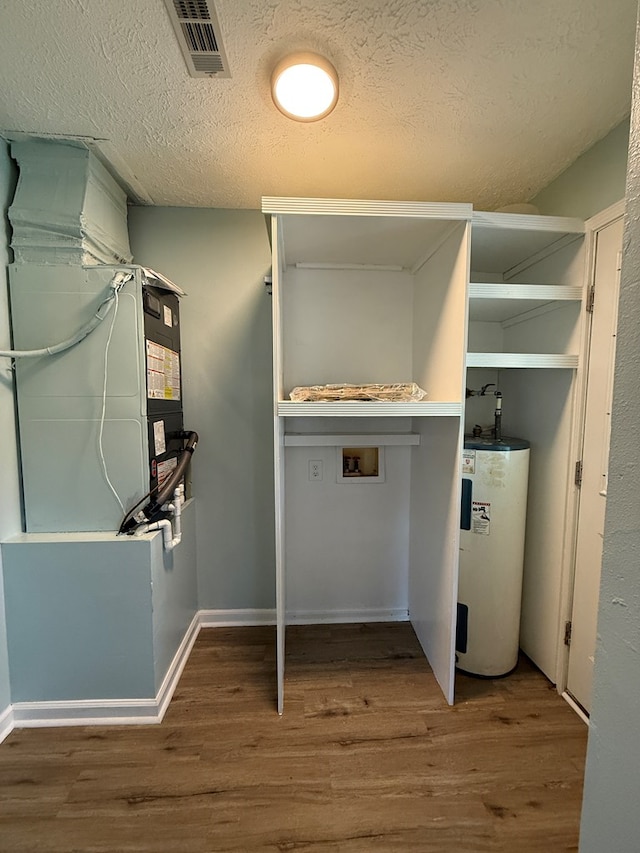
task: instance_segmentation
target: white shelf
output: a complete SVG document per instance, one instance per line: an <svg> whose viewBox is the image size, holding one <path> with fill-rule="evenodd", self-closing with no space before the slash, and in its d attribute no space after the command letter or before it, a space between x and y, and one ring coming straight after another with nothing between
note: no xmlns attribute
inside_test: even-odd
<svg viewBox="0 0 640 853"><path fill-rule="evenodd" d="M272 214L304 214L338 216L350 215L359 216L389 216L446 219L469 220L472 215L472 205L467 203L445 203L375 200L308 198L262 197L262 212Z"/></svg>
<svg viewBox="0 0 640 853"><path fill-rule="evenodd" d="M401 270L412 270L420 266L464 219L457 218L445 219L429 215L400 215L396 212L386 217L369 215L331 216L318 213L305 216L293 215L281 215L280 227L283 241L282 261L284 265L316 268L357 269L392 267Z"/></svg>
<svg viewBox="0 0 640 853"><path fill-rule="evenodd" d="M561 285L525 284L503 283L473 283L469 284L469 298L474 299L494 299L509 300L532 299L543 301L568 300L579 301L582 297L582 287Z"/></svg>
<svg viewBox="0 0 640 853"><path fill-rule="evenodd" d="M363 433L321 434L289 433L284 436L284 446L314 447L329 446L350 446L367 447L390 446L416 446L420 444L420 435L415 433L391 433L377 434Z"/></svg>
<svg viewBox="0 0 640 853"><path fill-rule="evenodd" d="M553 307L564 302L578 302L582 300L583 292L581 287L558 285L513 284L496 283L470 283L469 288L470 311L469 320L501 322L515 318L546 306Z"/></svg>
<svg viewBox="0 0 640 853"><path fill-rule="evenodd" d="M516 214L474 211L472 218L472 241L471 270L491 272L508 272L538 255L549 252L581 237L586 230L582 220L565 217L520 215Z"/></svg>
<svg viewBox="0 0 640 853"><path fill-rule="evenodd" d="M402 403L398 402L306 402L278 401L277 406L277 415L284 417L406 417L410 416L433 417L459 417L462 412L462 403L446 401L440 402L431 401Z"/></svg>
<svg viewBox="0 0 640 853"><path fill-rule="evenodd" d="M467 356L466 364L467 368L478 367L505 368L557 368L574 369L578 367L578 356L561 354L490 352L469 352Z"/></svg>
<svg viewBox="0 0 640 853"><path fill-rule="evenodd" d="M501 232L501 236L506 233L525 232L546 233L561 235L585 233L585 225L583 220L577 218L547 215L535 215L473 210L472 221L474 228L483 228Z"/></svg>

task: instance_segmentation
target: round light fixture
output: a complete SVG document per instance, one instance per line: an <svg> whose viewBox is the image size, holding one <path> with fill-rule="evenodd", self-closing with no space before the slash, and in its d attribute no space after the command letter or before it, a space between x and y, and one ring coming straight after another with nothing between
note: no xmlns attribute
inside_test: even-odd
<svg viewBox="0 0 640 853"><path fill-rule="evenodd" d="M323 57L313 53L298 53L285 58L276 65L271 78L271 90L274 103L283 114L297 121L308 122L319 120L329 114L335 106L338 98L338 77L335 69L331 63Z"/></svg>

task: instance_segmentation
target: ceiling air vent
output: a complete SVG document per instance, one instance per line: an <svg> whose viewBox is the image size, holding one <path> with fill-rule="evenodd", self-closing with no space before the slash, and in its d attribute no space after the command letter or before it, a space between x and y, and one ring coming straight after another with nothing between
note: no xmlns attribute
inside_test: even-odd
<svg viewBox="0 0 640 853"><path fill-rule="evenodd" d="M216 13L211 0L164 0L190 75L194 77L230 77L229 65L221 41L221 32Z"/></svg>

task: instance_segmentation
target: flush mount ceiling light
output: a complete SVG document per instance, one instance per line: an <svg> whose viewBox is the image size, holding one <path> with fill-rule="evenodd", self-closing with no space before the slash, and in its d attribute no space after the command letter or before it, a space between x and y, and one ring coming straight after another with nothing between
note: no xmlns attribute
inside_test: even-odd
<svg viewBox="0 0 640 853"><path fill-rule="evenodd" d="M276 65L271 78L271 90L274 103L283 114L297 121L308 122L319 120L329 114L334 108L338 98L338 77L335 69L331 63L323 57L313 53L298 53L285 58Z"/></svg>

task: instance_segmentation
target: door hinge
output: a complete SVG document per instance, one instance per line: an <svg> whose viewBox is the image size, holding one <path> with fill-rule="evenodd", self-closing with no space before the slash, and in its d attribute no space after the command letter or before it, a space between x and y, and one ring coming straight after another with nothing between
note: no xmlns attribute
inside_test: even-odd
<svg viewBox="0 0 640 853"><path fill-rule="evenodd" d="M593 283L589 288L587 296L586 305L586 311L589 313L593 313L594 309L595 295L595 286Z"/></svg>
<svg viewBox="0 0 640 853"><path fill-rule="evenodd" d="M570 621L565 622L564 641L564 645L570 646L571 642L572 626L572 622Z"/></svg>
<svg viewBox="0 0 640 853"><path fill-rule="evenodd" d="M582 460L578 460L575 465L575 471L574 482L577 487L581 487L582 483L583 475L583 464Z"/></svg>

